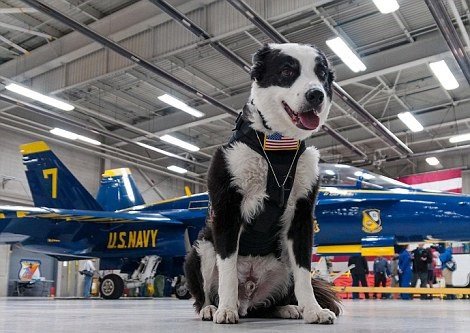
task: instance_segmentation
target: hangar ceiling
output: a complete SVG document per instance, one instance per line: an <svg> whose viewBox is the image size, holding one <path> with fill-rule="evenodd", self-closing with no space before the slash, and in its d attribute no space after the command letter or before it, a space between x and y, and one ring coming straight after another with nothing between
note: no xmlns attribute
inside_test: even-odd
<svg viewBox="0 0 470 333"><path fill-rule="evenodd" d="M148 63L198 91L198 96L161 77L158 72L126 58L73 29L68 25L18 0L1 0L0 8L0 128L31 134L38 138L73 146L132 167L139 165L144 169L202 184L210 158L215 149L230 137L234 121L233 111L238 112L247 100L250 88L249 76L241 64L251 62L251 56L262 44L274 41L225 0L165 1L208 34L196 36L158 7L154 1L100 0L40 0L46 5L122 46ZM360 156L327 132L321 131L310 138L309 143L319 147L324 161L351 163L381 170L391 176L416 171L427 156L442 157L440 167L467 166L469 146L464 143L453 144L447 139L456 134L470 132L470 89L463 72L451 52L424 0L399 0L400 9L392 14L381 14L371 0L307 1L246 1L260 18L269 22L276 31L289 41L315 44L324 50L335 67L338 84L369 113L401 140L414 154L405 154L357 112L336 95L327 126L367 156ZM3 87L14 80L37 91L53 95L74 105L74 111L62 111L9 92ZM340 35L360 56L367 68L364 72L354 73L326 46L325 41ZM442 1L462 40L468 39L467 31L462 34L457 25L468 26L470 13L466 0ZM427 65L443 58L459 82L459 88L450 91L443 89ZM193 117L160 101L157 97L166 93L176 97L206 114L201 118ZM56 137L49 133L54 126L102 141L100 146ZM396 117L402 111L411 111L424 127L424 132L413 133ZM161 140L166 133L200 147L198 152L189 152ZM190 170L183 177L166 169L171 164ZM241 61L237 64L216 49L219 44ZM153 150L149 146L178 155L169 157ZM223 106L207 103L209 98ZM454 16L452 3L460 15Z"/></svg>

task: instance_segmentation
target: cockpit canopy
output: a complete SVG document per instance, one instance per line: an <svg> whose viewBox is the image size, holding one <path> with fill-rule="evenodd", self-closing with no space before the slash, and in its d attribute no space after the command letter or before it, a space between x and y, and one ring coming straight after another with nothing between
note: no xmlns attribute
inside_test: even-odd
<svg viewBox="0 0 470 333"><path fill-rule="evenodd" d="M336 164L320 163L320 182L321 186L330 187L340 187L362 189L389 190L393 190L398 192L403 191L405 192L413 189L411 186L388 177L376 174L364 169L342 164Z"/></svg>

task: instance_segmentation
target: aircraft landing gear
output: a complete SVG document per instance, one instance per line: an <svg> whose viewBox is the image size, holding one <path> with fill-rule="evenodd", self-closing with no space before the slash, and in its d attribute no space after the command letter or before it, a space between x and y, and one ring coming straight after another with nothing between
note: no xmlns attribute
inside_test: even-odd
<svg viewBox="0 0 470 333"><path fill-rule="evenodd" d="M117 299L121 297L123 293L124 289L124 282L120 276L116 274L108 274L103 277L100 286L100 292L101 296L105 299Z"/></svg>
<svg viewBox="0 0 470 333"><path fill-rule="evenodd" d="M191 295L188 288L187 289L186 280L184 276L180 276L176 278L176 281L174 287L174 292L177 298L180 299L190 299Z"/></svg>

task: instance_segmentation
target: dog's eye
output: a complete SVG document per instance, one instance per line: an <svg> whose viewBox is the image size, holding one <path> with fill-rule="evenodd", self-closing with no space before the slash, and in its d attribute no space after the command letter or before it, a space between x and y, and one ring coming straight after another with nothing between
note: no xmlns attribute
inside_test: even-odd
<svg viewBox="0 0 470 333"><path fill-rule="evenodd" d="M281 75L285 77L289 77L293 75L294 73L292 69L291 69L285 68L287 69L283 69L281 72Z"/></svg>

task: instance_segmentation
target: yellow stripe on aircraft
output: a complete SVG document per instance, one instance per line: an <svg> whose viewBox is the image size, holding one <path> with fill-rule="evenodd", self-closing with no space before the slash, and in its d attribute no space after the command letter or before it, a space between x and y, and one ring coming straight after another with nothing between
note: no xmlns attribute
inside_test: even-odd
<svg viewBox="0 0 470 333"><path fill-rule="evenodd" d="M360 244L357 244L353 245L338 245L318 246L317 249L317 254L328 253L332 253L330 254L337 253L361 253L362 246Z"/></svg>
<svg viewBox="0 0 470 333"><path fill-rule="evenodd" d="M391 247L363 247L359 244L355 244L351 245L338 245L318 246L317 249L316 254L320 255L325 254L340 254L355 253L359 253L364 256L390 256L394 255L395 251L393 246Z"/></svg>
<svg viewBox="0 0 470 333"><path fill-rule="evenodd" d="M117 169L113 169L105 170L105 171L102 175L103 179L105 177L114 177L119 176L132 174L129 168L115 168Z"/></svg>
<svg viewBox="0 0 470 333"><path fill-rule="evenodd" d="M364 256L393 256L395 253L394 247L370 247L364 248L363 246L361 254Z"/></svg>
<svg viewBox="0 0 470 333"><path fill-rule="evenodd" d="M18 218L26 217L29 213L30 212L21 211L17 211L16 214Z"/></svg>
<svg viewBox="0 0 470 333"><path fill-rule="evenodd" d="M5 214L4 213L0 213L0 219L4 219L5 218Z"/></svg>
<svg viewBox="0 0 470 333"><path fill-rule="evenodd" d="M29 143L21 145L20 146L20 151L22 155L27 155L40 152L49 151L50 149L47 144L43 141L38 141Z"/></svg>

